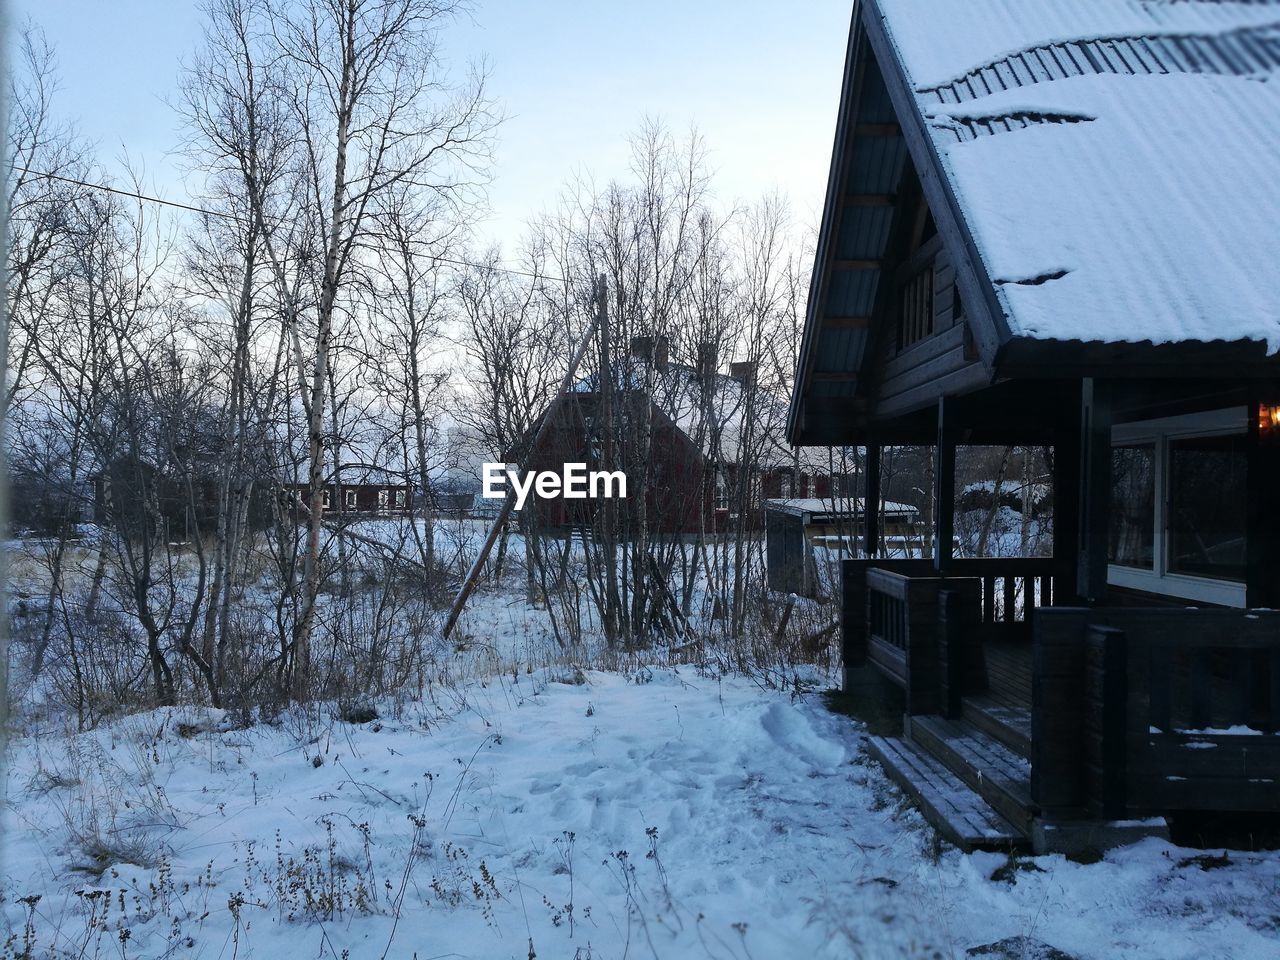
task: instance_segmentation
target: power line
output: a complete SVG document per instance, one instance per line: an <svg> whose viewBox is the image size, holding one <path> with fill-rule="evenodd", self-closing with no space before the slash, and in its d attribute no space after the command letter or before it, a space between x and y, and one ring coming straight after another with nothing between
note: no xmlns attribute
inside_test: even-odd
<svg viewBox="0 0 1280 960"><path fill-rule="evenodd" d="M14 167L22 172L35 177L41 177L142 201L248 225L249 221L235 214L222 211L216 211L201 207L113 187L107 185L23 167ZM544 274L539 274L514 268L414 251L412 255L425 258L435 262L482 269L490 269L509 274L533 279L546 280L568 283L566 278Z"/></svg>

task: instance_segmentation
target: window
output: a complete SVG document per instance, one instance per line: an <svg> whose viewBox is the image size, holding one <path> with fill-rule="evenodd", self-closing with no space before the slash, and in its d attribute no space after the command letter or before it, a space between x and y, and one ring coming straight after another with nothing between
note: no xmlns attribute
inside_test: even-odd
<svg viewBox="0 0 1280 960"><path fill-rule="evenodd" d="M345 505L347 509L355 509L357 505L357 491L349 489L345 491Z"/></svg>
<svg viewBox="0 0 1280 960"><path fill-rule="evenodd" d="M933 268L931 264L906 282L901 291L901 309L899 335L899 348L903 349L932 335L934 324L934 306L933 302L934 276Z"/></svg>
<svg viewBox="0 0 1280 960"><path fill-rule="evenodd" d="M1245 579L1246 483L1247 459L1243 436L1180 439L1169 442L1168 511L1168 567L1171 572L1239 581Z"/></svg>
<svg viewBox="0 0 1280 960"><path fill-rule="evenodd" d="M327 510L331 508L331 491L326 488L323 492L323 500L322 498L323 508Z"/></svg>
<svg viewBox="0 0 1280 960"><path fill-rule="evenodd" d="M1110 510L1109 583L1187 600L1235 606L1245 605L1247 413L1244 407L1116 426L1113 431L1112 490Z"/></svg>
<svg viewBox="0 0 1280 960"><path fill-rule="evenodd" d="M398 508L403 508L406 503L406 492L403 490L397 490L395 494L395 506Z"/></svg>
<svg viewBox="0 0 1280 960"><path fill-rule="evenodd" d="M1112 492L1110 518L1109 559L1111 563L1132 567L1153 569L1155 542L1155 445L1115 446L1112 457Z"/></svg>
<svg viewBox="0 0 1280 960"><path fill-rule="evenodd" d="M385 509L389 506L390 500L390 491L384 488L378 490L378 505L379 509Z"/></svg>
<svg viewBox="0 0 1280 960"><path fill-rule="evenodd" d="M792 478L789 473L785 473L780 476L781 494L781 498L788 499L793 496L793 489Z"/></svg>

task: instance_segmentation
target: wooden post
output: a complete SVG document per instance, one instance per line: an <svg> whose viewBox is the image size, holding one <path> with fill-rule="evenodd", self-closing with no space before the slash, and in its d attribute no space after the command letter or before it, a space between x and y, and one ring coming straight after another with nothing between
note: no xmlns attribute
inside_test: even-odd
<svg viewBox="0 0 1280 960"><path fill-rule="evenodd" d="M933 578L913 578L906 582L905 618L906 634L904 646L906 663L906 712L910 715L936 714L943 709L940 646L940 580Z"/></svg>
<svg viewBox="0 0 1280 960"><path fill-rule="evenodd" d="M1111 388L1107 382L1086 378L1082 381L1081 402L1081 465L1079 529L1079 552L1077 572L1077 593L1089 604L1100 604L1106 600L1109 544L1109 514L1111 491L1112 444L1111 439L1112 417Z"/></svg>
<svg viewBox="0 0 1280 960"><path fill-rule="evenodd" d="M1055 565L1053 588L1053 603L1057 605L1070 605L1078 596L1076 587L1080 559L1080 487L1083 477L1080 456L1082 429L1079 421L1080 405L1076 403L1070 424L1057 431L1054 452L1053 495L1053 521L1054 525L1053 554Z"/></svg>
<svg viewBox="0 0 1280 960"><path fill-rule="evenodd" d="M937 410L937 438L934 494L935 504L934 560L937 571L945 575L951 567L954 543L956 452L956 437L946 399L939 398Z"/></svg>
<svg viewBox="0 0 1280 960"><path fill-rule="evenodd" d="M841 596L841 620L844 664L846 668L864 666L867 656L867 635L868 603L865 577L866 565L858 560L846 560L841 563L842 577Z"/></svg>
<svg viewBox="0 0 1280 960"><path fill-rule="evenodd" d="M941 695L942 707L948 717L959 718L963 709L963 697L966 692L967 648L973 631L977 625L976 609L977 601L975 594L966 605L966 598L957 589L945 589L939 593L940 614L939 621L939 653L942 663L941 679L942 687Z"/></svg>
<svg viewBox="0 0 1280 960"><path fill-rule="evenodd" d="M1088 705L1085 724L1088 753L1090 806L1093 813L1108 819L1123 819L1127 814L1127 726L1128 692L1127 637L1123 630L1101 625L1089 625L1086 634L1086 695Z"/></svg>
<svg viewBox="0 0 1280 960"><path fill-rule="evenodd" d="M867 565L857 560L846 560L841 563L841 618L840 622L842 646L843 689L850 690L857 672L869 669L867 665L868 647L868 599L865 577Z"/></svg>
<svg viewBox="0 0 1280 960"><path fill-rule="evenodd" d="M863 507L864 536L863 541L863 553L866 558L875 558L880 551L881 477L881 445L877 442L871 442L866 448L866 471Z"/></svg>
<svg viewBox="0 0 1280 960"><path fill-rule="evenodd" d="M1068 608L1036 609L1033 615L1032 731L1031 782L1032 799L1047 815L1078 816L1084 809L1087 795L1084 772L1084 633L1088 623L1089 610Z"/></svg>

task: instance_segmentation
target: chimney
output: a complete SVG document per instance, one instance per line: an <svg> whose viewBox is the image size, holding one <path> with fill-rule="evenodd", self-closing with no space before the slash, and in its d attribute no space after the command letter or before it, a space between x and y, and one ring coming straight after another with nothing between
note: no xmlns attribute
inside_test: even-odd
<svg viewBox="0 0 1280 960"><path fill-rule="evenodd" d="M754 385L757 375L757 365L755 361L745 361L743 362L734 362L730 364L730 376L739 382L742 386L747 387Z"/></svg>
<svg viewBox="0 0 1280 960"><path fill-rule="evenodd" d="M657 370L665 372L668 369L670 360L670 341L668 336L664 335L659 335L656 340L656 345L654 353L654 363Z"/></svg>
<svg viewBox="0 0 1280 960"><path fill-rule="evenodd" d="M645 363L652 362L654 351L654 338L646 336L639 336L631 338L631 353L632 357Z"/></svg>
<svg viewBox="0 0 1280 960"><path fill-rule="evenodd" d="M717 349L716 344L708 342L699 344L697 348L697 365L698 375L706 380L710 380L714 375L718 367Z"/></svg>

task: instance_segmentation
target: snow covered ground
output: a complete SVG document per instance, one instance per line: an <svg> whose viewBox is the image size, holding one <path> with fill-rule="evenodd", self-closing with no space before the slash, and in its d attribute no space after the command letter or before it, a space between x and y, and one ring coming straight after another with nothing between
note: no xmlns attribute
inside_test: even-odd
<svg viewBox="0 0 1280 960"><path fill-rule="evenodd" d="M378 703L379 718L347 723L323 707L240 730L209 710L173 709L138 715L74 737L32 736L11 745L3 888L9 956L268 958L714 958L718 960L830 957L961 957L973 946L1026 935L1082 958L1259 958L1280 956L1280 854L1229 853L1225 861L1151 840L1119 850L1089 867L1055 856L1027 860L1011 871L1002 855L959 853L942 845L863 753L860 726L827 711L817 691L771 690L747 678L715 677L692 668L640 670L624 675L550 668L432 692L420 700Z"/></svg>

